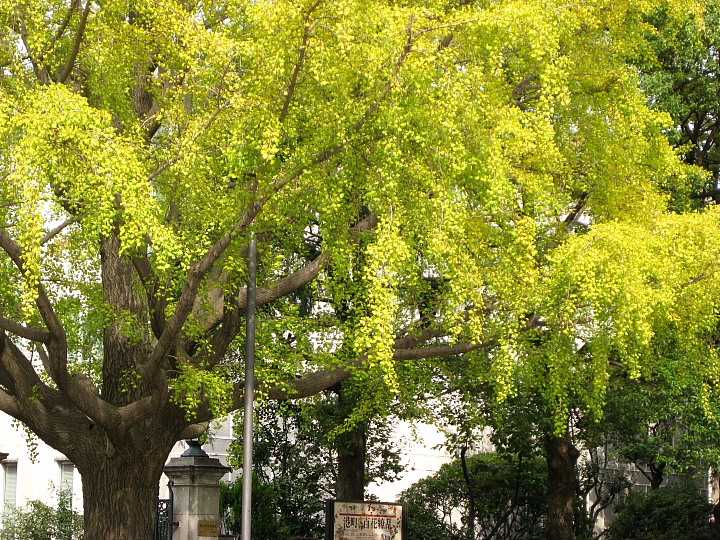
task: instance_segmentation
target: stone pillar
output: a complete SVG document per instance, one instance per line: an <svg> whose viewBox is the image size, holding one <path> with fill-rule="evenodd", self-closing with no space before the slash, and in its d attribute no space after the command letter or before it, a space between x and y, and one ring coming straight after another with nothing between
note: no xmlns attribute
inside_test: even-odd
<svg viewBox="0 0 720 540"><path fill-rule="evenodd" d="M218 539L219 516L220 480L232 468L222 465L218 459L209 457L202 449L197 441L188 441L189 447L180 457L171 459L164 469L165 474L175 484L172 486L174 498L173 521L178 524L173 533L173 540Z"/></svg>

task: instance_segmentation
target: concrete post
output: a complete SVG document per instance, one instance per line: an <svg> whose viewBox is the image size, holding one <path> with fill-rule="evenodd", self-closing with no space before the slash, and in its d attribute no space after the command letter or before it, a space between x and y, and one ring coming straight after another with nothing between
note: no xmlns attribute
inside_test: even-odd
<svg viewBox="0 0 720 540"><path fill-rule="evenodd" d="M174 484L172 488L174 496L173 521L178 523L173 535L173 540L218 539L219 515L220 479L232 468L222 465L218 459L209 457L202 449L197 441L188 441L189 447L180 457L171 459L165 467L164 472Z"/></svg>

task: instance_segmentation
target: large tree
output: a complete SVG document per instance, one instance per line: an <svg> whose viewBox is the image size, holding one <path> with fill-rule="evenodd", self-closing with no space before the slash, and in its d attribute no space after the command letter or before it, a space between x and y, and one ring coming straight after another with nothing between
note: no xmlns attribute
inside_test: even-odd
<svg viewBox="0 0 720 540"><path fill-rule="evenodd" d="M307 397L353 375L376 389L359 407L369 412L398 389L397 364L409 370L413 359L492 349L493 368L473 375L497 382L499 398L511 391L519 360L527 360L560 413L575 371L584 373L583 397L590 405L601 402L609 362L617 350L633 375L644 371L643 351L660 325L675 325L683 338L705 334L714 323L717 213L679 217L667 213L663 189L685 183L684 171L661 135L667 118L647 109L635 72L623 60L643 50L643 13L655 7L654 1L465 1L267 0L4 0L0 12L0 407L74 462L83 478L87 539L149 539L162 464L174 443L241 402L247 241L252 233L260 242L259 392L270 398ZM538 363L522 334L549 329L553 347ZM689 359L710 359L706 340L686 340ZM577 342L595 337L593 362L578 361ZM674 2L677 17L694 7L688 2ZM327 307L347 303L342 318ZM577 234L592 222L589 235Z"/></svg>

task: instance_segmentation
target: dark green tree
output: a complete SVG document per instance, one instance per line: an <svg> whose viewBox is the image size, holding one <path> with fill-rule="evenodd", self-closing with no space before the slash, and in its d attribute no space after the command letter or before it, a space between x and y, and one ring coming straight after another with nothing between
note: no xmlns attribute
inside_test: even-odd
<svg viewBox="0 0 720 540"><path fill-rule="evenodd" d="M492 453L475 455L443 465L437 473L418 482L401 494L401 499L408 503L409 537L437 540L522 540L538 539L542 537L542 525L546 510L546 468L543 460L537 458L525 459ZM483 495L478 497L470 497L470 490ZM474 516L472 522L467 518L470 514Z"/></svg>

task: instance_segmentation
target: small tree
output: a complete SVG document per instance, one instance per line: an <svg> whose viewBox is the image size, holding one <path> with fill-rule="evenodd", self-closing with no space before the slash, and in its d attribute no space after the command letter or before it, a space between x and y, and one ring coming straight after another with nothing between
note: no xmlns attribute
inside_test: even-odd
<svg viewBox="0 0 720 540"><path fill-rule="evenodd" d="M263 540L271 538L283 538L283 523L277 513L276 500L277 496L272 486L259 479L257 475L253 475L251 513L251 540ZM231 483L221 483L220 500L222 524L226 532L239 534L242 529L242 480Z"/></svg>

